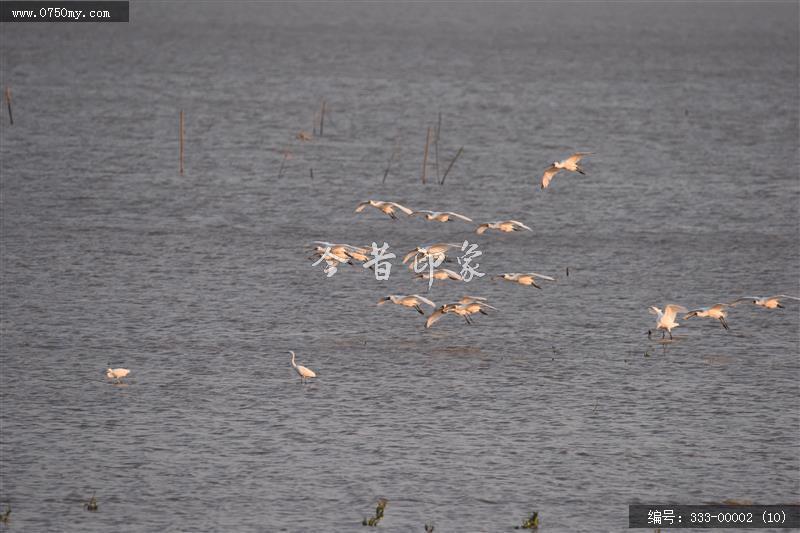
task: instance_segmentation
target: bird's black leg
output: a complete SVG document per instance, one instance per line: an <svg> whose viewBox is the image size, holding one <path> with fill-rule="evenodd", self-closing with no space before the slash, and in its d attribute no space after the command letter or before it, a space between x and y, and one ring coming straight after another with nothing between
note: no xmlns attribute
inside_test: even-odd
<svg viewBox="0 0 800 533"><path fill-rule="evenodd" d="M414 305L415 308L419 313L424 315L424 311L421 309L419 305Z"/></svg>
<svg viewBox="0 0 800 533"><path fill-rule="evenodd" d="M724 329L728 330L730 329L725 320L724 317L720 317L719 319Z"/></svg>
<svg viewBox="0 0 800 533"><path fill-rule="evenodd" d="M663 329L662 332L662 337L660 338L664 339L665 335L665 331Z"/></svg>
<svg viewBox="0 0 800 533"><path fill-rule="evenodd" d="M673 340L673 334L672 336L671 331L669 331L670 340Z"/></svg>
<svg viewBox="0 0 800 533"><path fill-rule="evenodd" d="M784 306L779 303L775 305L777 305L777 308L784 309Z"/></svg>

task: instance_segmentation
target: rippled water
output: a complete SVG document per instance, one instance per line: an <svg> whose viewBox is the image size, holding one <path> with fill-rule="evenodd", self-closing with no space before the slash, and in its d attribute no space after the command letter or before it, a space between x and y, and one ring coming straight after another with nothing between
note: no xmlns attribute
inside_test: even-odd
<svg viewBox="0 0 800 533"><path fill-rule="evenodd" d="M744 295L799 294L798 4L437 4L133 4L130 24L2 24L2 84L12 87L15 125L2 121L2 343L0 347L0 507L12 506L12 531L357 531L381 495L389 499L382 531L422 531L426 522L440 531L509 531L535 509L547 531L627 531L627 504L637 502L701 503L732 498L775 504L800 501L800 305L773 312L745 305L730 312L730 333L708 318L684 321L669 345L647 340L648 306L676 302L693 308ZM449 315L428 331L414 310L374 304L385 294L424 291L397 262L387 282L358 267L343 267L330 279L306 257L311 240L387 243L398 256L421 242L466 240L479 244L483 273L534 270L560 277L542 290L483 280L434 286L429 296L440 303L468 294L485 295L499 310L469 326ZM475 235L472 225L389 219L370 209L356 216L352 208L367 198L395 200L417 209L452 209L482 221L514 217L534 227L533 233ZM425 131L442 112L441 166L465 146L444 186L419 183ZM588 176L559 175L546 192L537 188L542 169L576 149L597 152L584 161ZM331 108L322 137L301 145L293 135L309 129L323 97ZM186 112L186 173L178 175L178 110ZM289 364L288 349L319 376L301 387ZM101 374L109 364L133 369L127 384L114 387ZM384 185L380 181L395 142L402 150ZM100 511L88 514L81 505L96 491ZM285 146L294 154L278 178Z"/></svg>

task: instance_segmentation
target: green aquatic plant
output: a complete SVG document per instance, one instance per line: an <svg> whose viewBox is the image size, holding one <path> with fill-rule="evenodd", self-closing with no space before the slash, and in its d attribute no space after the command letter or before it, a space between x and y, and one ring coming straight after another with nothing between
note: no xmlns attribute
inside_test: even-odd
<svg viewBox="0 0 800 533"><path fill-rule="evenodd" d="M537 511L534 511L530 517L523 522L521 526L515 526L515 529L538 529L539 526L538 513Z"/></svg>
<svg viewBox="0 0 800 533"><path fill-rule="evenodd" d="M98 506L96 498L94 492L92 496L90 499L85 505L86 510L93 512L95 512L98 510Z"/></svg>
<svg viewBox="0 0 800 533"><path fill-rule="evenodd" d="M368 519L364 518L362 522L362 526L377 526L379 522L384 516L384 511L385 507L388 502L385 498L380 498L378 501L374 517Z"/></svg>

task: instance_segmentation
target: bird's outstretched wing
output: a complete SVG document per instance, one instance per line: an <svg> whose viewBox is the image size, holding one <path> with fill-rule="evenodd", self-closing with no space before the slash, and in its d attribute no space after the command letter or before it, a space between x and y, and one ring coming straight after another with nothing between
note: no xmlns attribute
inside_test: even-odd
<svg viewBox="0 0 800 533"><path fill-rule="evenodd" d="M464 221L469 222L474 221L470 218L460 214L452 212L444 212L448 215L452 217L458 218Z"/></svg>
<svg viewBox="0 0 800 533"><path fill-rule="evenodd" d="M440 269L437 271L441 271L446 273L450 279L461 281L463 280L462 276L458 273L454 272L453 270L447 269Z"/></svg>
<svg viewBox="0 0 800 533"><path fill-rule="evenodd" d="M532 231L533 231L532 228L529 227L523 223L519 221L515 220L510 220L508 221L512 223L515 225L527 230Z"/></svg>
<svg viewBox="0 0 800 533"><path fill-rule="evenodd" d="M414 211L413 210L398 203L394 202L390 202L388 203L403 212L407 215L412 215Z"/></svg>
<svg viewBox="0 0 800 533"><path fill-rule="evenodd" d="M544 189L548 187L552 179L561 169L555 167L552 165L546 169L541 179L541 189Z"/></svg>
<svg viewBox="0 0 800 533"><path fill-rule="evenodd" d="M730 306L735 306L740 304L744 302L753 303L758 300L760 299L760 297L754 296L749 296L745 297L741 297L729 303Z"/></svg>
<svg viewBox="0 0 800 533"><path fill-rule="evenodd" d="M767 300L772 299L785 299L800 300L800 297L793 296L780 294L781 295L770 296L772 297L767 298Z"/></svg>
<svg viewBox="0 0 800 533"><path fill-rule="evenodd" d="M358 204L354 212L358 213L359 212L363 211L365 208L366 207L370 205L370 203L369 201L365 201Z"/></svg>
<svg viewBox="0 0 800 533"><path fill-rule="evenodd" d="M688 309L682 306L675 304L669 304L665 306L664 314L665 318L669 321L673 321L675 318L678 312L684 313L688 313Z"/></svg>
<svg viewBox="0 0 800 533"><path fill-rule="evenodd" d="M435 303L429 299L423 296L416 294L414 294L410 296L412 296L416 297L418 299L422 302L432 307L436 307Z"/></svg>
<svg viewBox="0 0 800 533"><path fill-rule="evenodd" d="M476 230L476 233L480 235L481 234L482 234L490 227L490 223L485 223L479 225Z"/></svg>
<svg viewBox="0 0 800 533"><path fill-rule="evenodd" d="M593 154L593 152L574 152L570 157L563 161L564 164L573 164L579 162L584 156Z"/></svg>
<svg viewBox="0 0 800 533"><path fill-rule="evenodd" d="M432 216L436 214L434 211L426 210L416 210L410 215L412 216L416 216L420 215L425 216L430 215Z"/></svg>
<svg viewBox="0 0 800 533"><path fill-rule="evenodd" d="M553 277L549 276L540 274L533 272L529 272L528 275L533 276L537 278L555 282L557 280Z"/></svg>
<svg viewBox="0 0 800 533"><path fill-rule="evenodd" d="M427 317L425 327L429 328L442 317L445 313L445 306L443 305L438 308L430 315Z"/></svg>

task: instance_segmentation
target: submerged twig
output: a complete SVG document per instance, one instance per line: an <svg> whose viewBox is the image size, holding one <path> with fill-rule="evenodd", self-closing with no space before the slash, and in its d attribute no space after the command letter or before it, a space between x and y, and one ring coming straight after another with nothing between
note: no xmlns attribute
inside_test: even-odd
<svg viewBox="0 0 800 533"><path fill-rule="evenodd" d="M437 181L440 181L439 162L439 143L441 127L442 118L442 114L440 111L438 114L438 120L434 138L434 145L435 165L436 171Z"/></svg>
<svg viewBox="0 0 800 533"><path fill-rule="evenodd" d="M399 139L397 139L391 155L387 163L382 182L384 184L389 173L391 165L395 158L399 155L400 149Z"/></svg>
<svg viewBox="0 0 800 533"><path fill-rule="evenodd" d="M440 182L440 185L443 185L444 181L445 181L446 177L457 160L461 154L463 150L463 146L459 148L459 149L455 156L448 166Z"/></svg>
<svg viewBox="0 0 800 533"><path fill-rule="evenodd" d="M421 180L424 185L426 183L427 167L427 163L429 147L431 135L431 129L429 126L427 129L426 142L423 156L422 171Z"/></svg>

